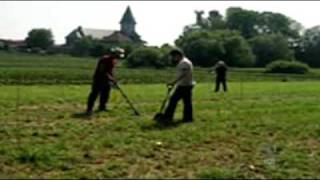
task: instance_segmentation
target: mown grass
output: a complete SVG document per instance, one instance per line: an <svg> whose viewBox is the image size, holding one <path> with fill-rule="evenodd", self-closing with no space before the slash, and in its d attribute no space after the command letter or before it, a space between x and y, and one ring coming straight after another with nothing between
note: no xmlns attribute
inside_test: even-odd
<svg viewBox="0 0 320 180"><path fill-rule="evenodd" d="M89 58L77 58L64 55L44 56L26 54L8 53L0 52L0 84L91 84L92 76L96 65L97 59ZM320 80L320 71L316 69L312 70L310 74L304 75L282 74L270 74L264 73L264 69L252 68L238 69L240 68L231 68L228 77L229 81L233 82L246 81L244 82L259 81L293 81L316 80ZM122 83L129 84L147 84L162 83L168 80L175 72L175 68L159 69L151 69L145 68L133 69L129 69L121 65L123 63L120 63L116 73L117 77ZM209 82L213 81L213 75L208 73L209 68L200 68L196 67L194 73L195 79L199 82Z"/></svg>
<svg viewBox="0 0 320 180"><path fill-rule="evenodd" d="M80 116L85 108L86 99L90 89L90 85L36 85L28 86L22 85L0 86L0 178L96 178L119 177L152 178L176 177L185 178L210 178L214 179L235 178L320 178L320 109L319 100L320 83L316 81L306 81L303 82L230 82L230 92L217 94L213 93L213 84L203 83L198 84L194 91L194 100L195 122L186 124L180 123L181 115L181 106L179 106L175 119L175 123L170 126L162 126L155 124L152 120L153 115L158 111L161 101L165 94L165 87L159 84L139 85L121 85L142 114L141 118L134 116L123 99L118 92L114 90L111 97L111 112L101 113L95 113L91 119Z"/></svg>

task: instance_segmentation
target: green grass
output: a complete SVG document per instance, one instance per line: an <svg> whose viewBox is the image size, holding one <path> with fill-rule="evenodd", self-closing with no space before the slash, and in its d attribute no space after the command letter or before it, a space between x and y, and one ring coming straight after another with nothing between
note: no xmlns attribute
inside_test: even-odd
<svg viewBox="0 0 320 180"><path fill-rule="evenodd" d="M0 86L0 178L96 178L119 177L154 178L174 177L187 178L210 178L214 179L233 178L320 178L320 110L319 99L320 83L316 81L294 82L268 82L246 82L242 84L238 82L230 82L230 91L226 94L221 93L217 94L213 93L213 84L201 83L194 90L194 100L195 122L187 124L179 123L181 116L181 104L177 111L174 125L167 127L157 125L152 120L153 115L157 112L165 93L165 87L159 84L139 85L123 85L124 90L132 100L141 113L141 117L134 116L121 96L118 91L113 90L110 102L111 111L104 113L95 113L91 120L78 115L85 110L86 99L90 89L90 85L12 85Z"/></svg>
<svg viewBox="0 0 320 180"><path fill-rule="evenodd" d="M46 56L0 52L0 84L90 84L97 60L92 58L77 58L64 55ZM252 68L239 69L237 68L231 68L230 72L228 75L228 81L235 82L243 81L247 82L252 81L293 81L316 80L320 80L320 70L316 69L312 70L311 73L305 75L283 74L272 74L264 73L264 69ZM116 76L121 82L127 84L149 84L162 83L166 81L176 73L174 68L161 69L163 70L142 68L138 69L128 69L120 64L118 68L117 67ZM208 68L200 68L196 67L194 73L195 79L199 82L209 82L213 81L213 75L208 74Z"/></svg>
<svg viewBox="0 0 320 180"><path fill-rule="evenodd" d="M208 68L195 68L195 78L198 83L194 91L194 106L195 122L188 124L180 123L182 107L178 107L174 123L170 126L159 126L151 120L158 110L166 91L164 85L175 73L174 67L162 70L148 69L128 69L120 65L116 74L123 88L143 116L135 117L118 91L113 90L110 100L110 112L96 113L89 119L80 115L84 111L96 60L91 58L76 58L62 55L42 56L0 52L0 178L103 178L114 177L159 178L169 177L176 178L200 178L219 179L242 178L320 178L320 94L320 70L316 69L305 75L279 74L265 74L264 69L250 68L242 69L232 68L228 76L229 82L229 93L213 94L213 77L207 73Z"/></svg>

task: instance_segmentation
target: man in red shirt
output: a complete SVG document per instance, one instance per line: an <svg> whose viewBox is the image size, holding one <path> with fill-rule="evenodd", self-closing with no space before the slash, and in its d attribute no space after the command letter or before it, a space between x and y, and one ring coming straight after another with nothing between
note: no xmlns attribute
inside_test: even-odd
<svg viewBox="0 0 320 180"><path fill-rule="evenodd" d="M92 89L90 94L89 94L86 113L88 114L86 115L91 115L95 101L100 94L100 98L99 111L106 111L107 109L106 104L108 101L111 88L111 85L117 83L114 77L114 73L113 72L118 59L124 57L124 50L120 48L116 47L110 49L110 53L108 55L104 55L99 61L96 67L96 69L93 78Z"/></svg>

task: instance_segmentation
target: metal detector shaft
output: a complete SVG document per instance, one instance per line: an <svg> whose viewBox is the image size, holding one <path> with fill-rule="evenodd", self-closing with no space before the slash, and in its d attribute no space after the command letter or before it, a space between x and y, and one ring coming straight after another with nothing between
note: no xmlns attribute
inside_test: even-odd
<svg viewBox="0 0 320 180"><path fill-rule="evenodd" d="M132 110L133 110L135 115L140 116L140 114L133 105L127 96L123 91L118 84L115 84L115 85L125 99L130 106Z"/></svg>

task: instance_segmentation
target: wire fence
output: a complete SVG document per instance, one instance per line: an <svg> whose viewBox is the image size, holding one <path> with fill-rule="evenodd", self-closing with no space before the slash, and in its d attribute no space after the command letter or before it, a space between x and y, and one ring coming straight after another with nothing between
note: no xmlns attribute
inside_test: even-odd
<svg viewBox="0 0 320 180"><path fill-rule="evenodd" d="M247 91L251 91L246 88L247 83L256 82L274 82L273 87L275 95L282 95L282 90L281 83L287 83L299 81L310 81L315 82L320 80L320 76L312 75L307 76L302 75L282 74L257 74L251 73L241 74L241 72L237 73L238 72L234 71L229 74L228 78L232 80L229 80L229 82L232 82L234 88L232 90L234 94L238 94L238 99L242 100L246 97ZM73 85L75 84L80 85L90 85L91 81L87 80L81 81L76 80L74 81L70 81L62 83L54 83L55 81L49 81L51 80L43 81L38 80L34 81L27 80L27 81L21 78L15 82L14 85L16 87L15 110L18 113L20 113L20 108L24 94L22 87L36 85L59 85L61 94L62 95L58 98L67 99L66 90L65 85ZM198 71L196 75L202 77L197 82L198 84L207 83L208 85L208 91L214 91L215 85L215 76L205 71ZM155 80L151 82L158 83L157 77L153 77ZM256 85L255 89L264 88L266 87L260 87ZM128 81L123 81L125 85L128 82L132 82L132 80ZM144 83L131 83L134 84L146 84ZM160 83L164 83L167 81L163 81ZM197 80L197 77L194 78ZM258 80L261 79L261 81Z"/></svg>

